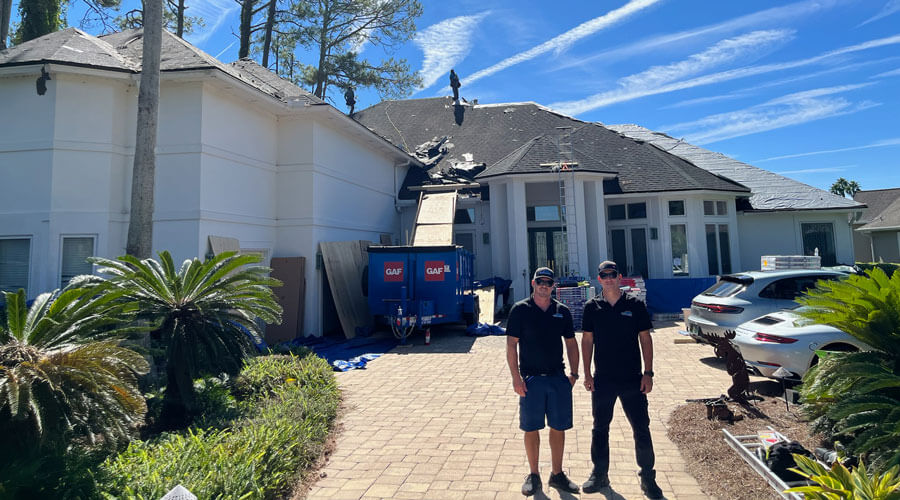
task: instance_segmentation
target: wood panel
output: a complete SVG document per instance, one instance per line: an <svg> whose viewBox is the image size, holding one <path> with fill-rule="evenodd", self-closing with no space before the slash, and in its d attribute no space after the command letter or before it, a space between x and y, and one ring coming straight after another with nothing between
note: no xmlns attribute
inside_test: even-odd
<svg viewBox="0 0 900 500"><path fill-rule="evenodd" d="M360 240L339 242L320 242L320 249L325 267L342 330L347 338L355 337L356 327L371 326L371 316L366 298L362 294L362 278L363 270L368 261L366 249L372 243Z"/></svg>
<svg viewBox="0 0 900 500"><path fill-rule="evenodd" d="M265 341L270 344L292 340L301 334L303 325L306 283L305 274L305 257L279 257L271 259L272 277L282 281L282 286L273 288L276 299L283 309L281 325L267 324L265 334Z"/></svg>

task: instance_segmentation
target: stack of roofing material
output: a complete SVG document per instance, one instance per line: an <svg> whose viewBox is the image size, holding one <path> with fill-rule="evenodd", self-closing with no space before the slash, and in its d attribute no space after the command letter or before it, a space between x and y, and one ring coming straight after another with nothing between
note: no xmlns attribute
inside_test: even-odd
<svg viewBox="0 0 900 500"><path fill-rule="evenodd" d="M633 277L622 277L620 284L623 291L629 295L638 299L646 304L646 299L647 293L645 281L642 276L635 276Z"/></svg>
<svg viewBox="0 0 900 500"><path fill-rule="evenodd" d="M562 287L556 289L557 300L558 300L569 308L572 316L574 328L577 331L581 330L582 326L583 312L584 306L587 301L594 296L594 288L586 286L577 286L575 287Z"/></svg>
<svg viewBox="0 0 900 500"><path fill-rule="evenodd" d="M421 194L416 217L412 246L438 246L451 245L453 241L453 222L455 213L457 194L456 190L452 192Z"/></svg>
<svg viewBox="0 0 900 500"><path fill-rule="evenodd" d="M765 255L761 257L761 270L804 269L817 269L821 267L821 257L817 255L810 256L800 255Z"/></svg>

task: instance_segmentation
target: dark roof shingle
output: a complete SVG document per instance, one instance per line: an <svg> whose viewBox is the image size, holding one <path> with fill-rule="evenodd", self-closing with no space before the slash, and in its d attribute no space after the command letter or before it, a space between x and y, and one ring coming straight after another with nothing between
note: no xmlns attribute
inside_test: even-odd
<svg viewBox="0 0 900 500"><path fill-rule="evenodd" d="M455 104L451 97L382 102L355 114L354 118L367 127L407 151L414 151L418 145L446 136L448 153L431 167L431 172L446 172L455 164L464 160L464 155L472 154L472 161L483 163L488 167L476 179L508 174L548 172L548 168L540 165L559 161L561 154L557 142L562 135L570 142L578 170L617 174L616 182L612 183L613 193L631 193L688 190L714 190L746 194L750 190L735 182L709 173L680 158L665 153L650 145L624 137L598 124L584 122L557 113L534 103L521 103L478 105L467 103Z"/></svg>

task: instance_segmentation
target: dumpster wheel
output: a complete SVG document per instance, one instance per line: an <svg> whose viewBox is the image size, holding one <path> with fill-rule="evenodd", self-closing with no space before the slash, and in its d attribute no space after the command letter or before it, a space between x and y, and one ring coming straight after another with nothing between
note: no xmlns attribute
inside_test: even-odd
<svg viewBox="0 0 900 500"><path fill-rule="evenodd" d="M415 324L404 327L398 326L391 321L391 328L394 335L397 339L403 340L410 337L414 333L415 329Z"/></svg>

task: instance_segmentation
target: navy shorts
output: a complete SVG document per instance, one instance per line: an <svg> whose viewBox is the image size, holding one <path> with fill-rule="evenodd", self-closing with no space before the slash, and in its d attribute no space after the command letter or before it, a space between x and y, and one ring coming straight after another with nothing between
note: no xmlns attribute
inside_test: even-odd
<svg viewBox="0 0 900 500"><path fill-rule="evenodd" d="M572 403L572 385L569 381L569 378L562 374L542 376L528 376L524 378L526 389L526 396L520 398L520 429L526 432L535 431L545 427L545 416L547 425L556 430L566 430L572 428L573 424Z"/></svg>

